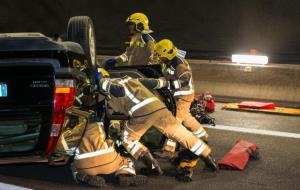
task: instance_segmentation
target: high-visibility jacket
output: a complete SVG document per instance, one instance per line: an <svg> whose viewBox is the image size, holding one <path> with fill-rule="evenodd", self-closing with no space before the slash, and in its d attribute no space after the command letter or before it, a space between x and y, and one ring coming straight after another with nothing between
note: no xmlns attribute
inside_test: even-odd
<svg viewBox="0 0 300 190"><path fill-rule="evenodd" d="M148 33L146 34L140 33L136 33L136 34L132 36L127 48L125 52L119 56L121 62L127 62L129 66L130 65L145 65L149 64L151 60L151 56L153 55L155 42L154 38Z"/></svg>
<svg viewBox="0 0 300 190"><path fill-rule="evenodd" d="M167 80L170 80L172 86L175 88L173 92L175 97L176 96L189 95L194 93L194 89L191 69L188 63L185 59L178 56L177 56L173 59L172 59L170 63L166 64L164 70L163 68L164 74Z"/></svg>
<svg viewBox="0 0 300 190"><path fill-rule="evenodd" d="M161 101L148 89L137 79L133 79L126 76L127 77L116 79L102 78L99 83L100 88L104 91L109 93L110 97L108 101L109 105L113 108L114 111L122 113L127 116L132 117L139 117L147 115L167 107L165 105L162 101Z"/></svg>

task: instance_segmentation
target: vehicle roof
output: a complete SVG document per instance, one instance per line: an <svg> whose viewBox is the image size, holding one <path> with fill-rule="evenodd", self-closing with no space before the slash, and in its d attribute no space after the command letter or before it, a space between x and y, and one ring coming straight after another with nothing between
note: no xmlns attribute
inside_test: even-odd
<svg viewBox="0 0 300 190"><path fill-rule="evenodd" d="M84 52L80 45L74 42L59 42L55 41L48 37L40 33L3 33L1 34L0 35L0 52L23 51L61 51L65 50L66 51L70 51L81 54L84 54Z"/></svg>

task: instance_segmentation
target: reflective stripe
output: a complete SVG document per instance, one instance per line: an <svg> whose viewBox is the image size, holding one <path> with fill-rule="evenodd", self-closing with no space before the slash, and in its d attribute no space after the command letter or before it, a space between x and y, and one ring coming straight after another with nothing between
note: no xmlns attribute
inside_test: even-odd
<svg viewBox="0 0 300 190"><path fill-rule="evenodd" d="M99 150L94 152L90 152L82 154L76 155L74 159L77 160L88 158L97 156L110 153L114 152L114 148L113 147L109 147L111 148Z"/></svg>
<svg viewBox="0 0 300 190"><path fill-rule="evenodd" d="M131 150L138 142L136 141L132 141L134 142L130 142L128 145L128 146Z"/></svg>
<svg viewBox="0 0 300 190"><path fill-rule="evenodd" d="M207 134L206 133L204 130L203 132L199 134L194 134L199 138L203 137Z"/></svg>
<svg viewBox="0 0 300 190"><path fill-rule="evenodd" d="M192 77L189 82L189 84L190 90L182 91L176 91L174 94L174 96L183 95L187 95L195 93L194 92L194 90L192 84Z"/></svg>
<svg viewBox="0 0 300 190"><path fill-rule="evenodd" d="M194 153L199 156L205 149L206 147L206 145L202 144L200 148Z"/></svg>
<svg viewBox="0 0 300 190"><path fill-rule="evenodd" d="M176 142L170 139L168 139L166 144L169 146L176 147Z"/></svg>
<svg viewBox="0 0 300 190"><path fill-rule="evenodd" d="M107 87L109 82L109 80L105 80L102 85L102 89L106 91L107 91Z"/></svg>
<svg viewBox="0 0 300 190"><path fill-rule="evenodd" d="M201 142L199 141L190 149L193 153L194 152L201 146Z"/></svg>
<svg viewBox="0 0 300 190"><path fill-rule="evenodd" d="M162 79L158 79L159 83L158 89L162 88L164 85L164 80Z"/></svg>
<svg viewBox="0 0 300 190"><path fill-rule="evenodd" d="M63 135L62 136L61 142L65 151L69 150L69 148L67 144Z"/></svg>
<svg viewBox="0 0 300 190"><path fill-rule="evenodd" d="M133 78L129 77L125 79L120 79L122 80L118 83L121 84L124 88L124 89L126 96L132 100L133 102L137 104L140 103L140 99L139 101L128 89L125 84L126 83L131 79Z"/></svg>
<svg viewBox="0 0 300 190"><path fill-rule="evenodd" d="M185 95L189 95L194 93L194 91L195 90L191 89L187 91L176 91L174 94L174 96Z"/></svg>
<svg viewBox="0 0 300 190"><path fill-rule="evenodd" d="M132 116L135 111L145 106L146 105L151 103L155 101L158 101L158 98L154 97L150 97L152 98L148 98L144 100L138 104L137 104L130 109L129 111L129 115Z"/></svg>
<svg viewBox="0 0 300 190"><path fill-rule="evenodd" d="M134 103L139 104L140 102L140 100L139 100L129 91L125 85L124 84L125 95L126 93L127 97L131 99Z"/></svg>
<svg viewBox="0 0 300 190"><path fill-rule="evenodd" d="M135 169L127 166L128 165L124 165L119 168L117 173L121 172L119 171L124 171L124 170L132 174L136 175Z"/></svg>
<svg viewBox="0 0 300 190"><path fill-rule="evenodd" d="M131 155L134 155L137 151L141 149L141 146L137 144L136 144L132 150L130 151Z"/></svg>
<svg viewBox="0 0 300 190"><path fill-rule="evenodd" d="M176 74L175 73L175 71L170 68L169 68L165 70L167 71L166 72L172 75Z"/></svg>
<svg viewBox="0 0 300 190"><path fill-rule="evenodd" d="M181 86L179 81L178 80L174 80L176 81L173 81L173 83L175 87L175 89L181 88L179 87Z"/></svg>
<svg viewBox="0 0 300 190"><path fill-rule="evenodd" d="M128 56L124 53L121 55L120 56L121 60L124 62L128 61Z"/></svg>

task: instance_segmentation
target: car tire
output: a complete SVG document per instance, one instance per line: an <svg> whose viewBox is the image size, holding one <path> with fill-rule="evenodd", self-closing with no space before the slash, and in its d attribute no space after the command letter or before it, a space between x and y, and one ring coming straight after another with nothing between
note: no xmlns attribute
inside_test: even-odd
<svg viewBox="0 0 300 190"><path fill-rule="evenodd" d="M87 66L89 73L89 74L93 74L96 69L96 50L95 35L93 23L90 17L86 16L76 16L70 18L68 24L67 30L68 36L68 40L71 41L79 43L82 47L85 53L88 60L88 64Z"/></svg>

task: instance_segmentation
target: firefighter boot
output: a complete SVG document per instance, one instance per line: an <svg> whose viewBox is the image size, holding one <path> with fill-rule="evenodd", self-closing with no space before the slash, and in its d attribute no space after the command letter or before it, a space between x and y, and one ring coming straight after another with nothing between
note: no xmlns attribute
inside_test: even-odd
<svg viewBox="0 0 300 190"><path fill-rule="evenodd" d="M117 175L117 180L118 184L122 187L135 186L139 186L143 185L147 183L148 179L146 176L140 175L130 175L124 174L121 174Z"/></svg>
<svg viewBox="0 0 300 190"><path fill-rule="evenodd" d="M100 176L94 175L89 175L85 173L80 172L78 173L77 173L76 177L77 181L85 183L95 187L104 187L106 186L105 179Z"/></svg>
<svg viewBox="0 0 300 190"><path fill-rule="evenodd" d="M144 172L157 175L163 175L163 172L157 160L153 158L152 154L148 151L141 153L140 160L141 158L142 162L148 167L144 169Z"/></svg>
<svg viewBox="0 0 300 190"><path fill-rule="evenodd" d="M185 167L183 168L179 166L177 169L176 179L179 181L185 182L189 182L192 181L193 169L194 168Z"/></svg>
<svg viewBox="0 0 300 190"><path fill-rule="evenodd" d="M205 164L208 168L214 172L215 172L219 171L219 167L216 161L211 155L210 153L207 157L201 156L200 157L200 158Z"/></svg>

